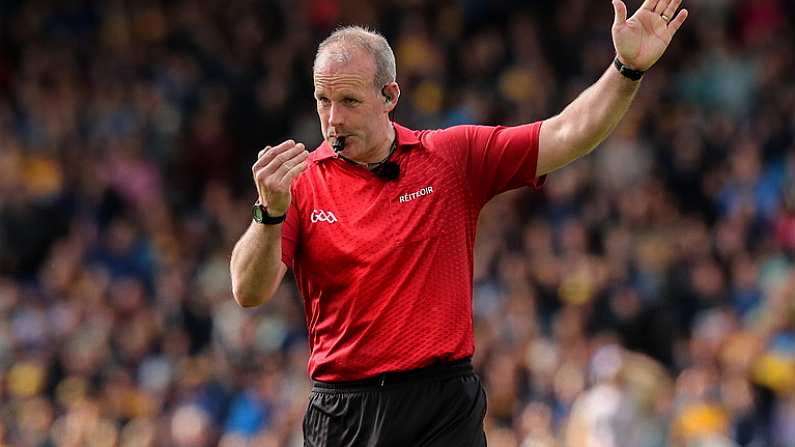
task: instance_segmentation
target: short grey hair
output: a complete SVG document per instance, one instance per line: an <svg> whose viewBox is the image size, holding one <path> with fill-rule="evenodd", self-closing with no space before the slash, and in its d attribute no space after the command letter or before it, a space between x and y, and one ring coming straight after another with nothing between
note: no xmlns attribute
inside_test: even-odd
<svg viewBox="0 0 795 447"><path fill-rule="evenodd" d="M346 26L337 29L318 46L313 65L313 71L317 69L320 56L329 53L333 58L345 62L351 61L351 49L356 48L362 50L373 57L376 69L374 81L375 87L379 89L396 80L396 65L394 53L384 36L373 30L359 26Z"/></svg>

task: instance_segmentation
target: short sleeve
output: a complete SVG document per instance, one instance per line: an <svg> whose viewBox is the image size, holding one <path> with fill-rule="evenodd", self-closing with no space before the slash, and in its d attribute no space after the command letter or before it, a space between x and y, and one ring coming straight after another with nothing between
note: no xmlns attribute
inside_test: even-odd
<svg viewBox="0 0 795 447"><path fill-rule="evenodd" d="M539 136L542 120L529 124L511 127L497 126L464 126L466 137L465 170L470 189L477 204L481 206L497 194L524 186L529 186L535 189L542 187L546 177L536 177L539 145Z"/></svg>
<svg viewBox="0 0 795 447"><path fill-rule="evenodd" d="M298 208L296 205L295 194L287 212L287 216L283 225L282 226L282 233L281 248L282 252L281 257L282 261L288 268L292 268L299 237L299 213Z"/></svg>

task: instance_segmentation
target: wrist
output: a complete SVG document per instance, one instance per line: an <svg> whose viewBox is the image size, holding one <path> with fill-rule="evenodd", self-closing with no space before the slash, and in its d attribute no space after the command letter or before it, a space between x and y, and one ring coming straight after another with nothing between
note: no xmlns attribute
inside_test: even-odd
<svg viewBox="0 0 795 447"><path fill-rule="evenodd" d="M255 222L267 225L274 225L282 223L286 218L286 210L273 209L263 205L259 199L254 204L252 208L252 215Z"/></svg>
<svg viewBox="0 0 795 447"><path fill-rule="evenodd" d="M272 203L266 200L263 200L261 196L257 196L257 201L256 199L255 205L261 205L268 210L269 214L273 216L278 216L286 214L287 210L289 207L289 201L286 206L280 206L276 203Z"/></svg>
<svg viewBox="0 0 795 447"><path fill-rule="evenodd" d="M636 81L640 80L645 73L645 70L639 70L626 65L621 61L619 56L617 54L613 61L613 65L618 72L623 76L631 80Z"/></svg>

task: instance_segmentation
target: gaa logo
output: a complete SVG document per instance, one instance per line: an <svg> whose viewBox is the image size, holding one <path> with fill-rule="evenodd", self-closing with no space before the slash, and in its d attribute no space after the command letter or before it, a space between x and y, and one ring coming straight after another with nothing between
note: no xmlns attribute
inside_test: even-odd
<svg viewBox="0 0 795 447"><path fill-rule="evenodd" d="M315 223L318 222L323 222L334 223L338 221L335 215L330 211L326 212L326 211L314 209L311 215L311 222Z"/></svg>

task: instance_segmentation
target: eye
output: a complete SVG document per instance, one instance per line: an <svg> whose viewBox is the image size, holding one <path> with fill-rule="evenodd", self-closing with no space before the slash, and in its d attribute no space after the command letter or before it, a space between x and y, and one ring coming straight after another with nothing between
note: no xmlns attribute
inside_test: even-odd
<svg viewBox="0 0 795 447"><path fill-rule="evenodd" d="M330 104L330 100L326 97L322 96L316 98L317 102L322 106L327 106Z"/></svg>
<svg viewBox="0 0 795 447"><path fill-rule="evenodd" d="M358 99L350 97L346 97L343 101L345 105L350 106L358 105L360 102Z"/></svg>

